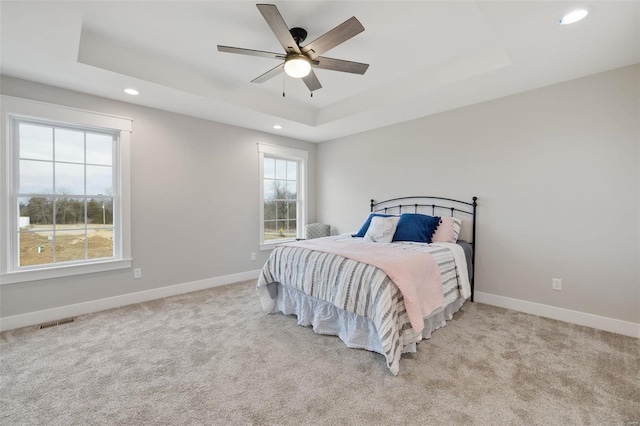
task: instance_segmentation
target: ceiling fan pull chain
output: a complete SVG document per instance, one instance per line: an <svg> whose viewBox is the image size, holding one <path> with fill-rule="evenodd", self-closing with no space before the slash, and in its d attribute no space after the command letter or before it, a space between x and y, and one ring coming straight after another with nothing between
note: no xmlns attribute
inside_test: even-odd
<svg viewBox="0 0 640 426"><path fill-rule="evenodd" d="M285 76L283 72L283 97L285 97Z"/></svg>

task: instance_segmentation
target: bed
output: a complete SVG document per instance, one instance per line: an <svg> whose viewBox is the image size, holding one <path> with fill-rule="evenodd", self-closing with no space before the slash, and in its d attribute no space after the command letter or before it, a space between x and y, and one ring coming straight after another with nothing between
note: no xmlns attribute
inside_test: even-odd
<svg viewBox="0 0 640 426"><path fill-rule="evenodd" d="M470 202L440 197L417 196L390 199L378 202L371 200L369 216L358 233L281 244L274 249L259 275L257 290L264 312L296 315L298 325L311 326L316 333L338 336L348 347L369 350L383 355L391 374L398 375L402 353L415 352L417 343L430 337L432 332L446 324L467 300L473 301L477 196Z"/></svg>

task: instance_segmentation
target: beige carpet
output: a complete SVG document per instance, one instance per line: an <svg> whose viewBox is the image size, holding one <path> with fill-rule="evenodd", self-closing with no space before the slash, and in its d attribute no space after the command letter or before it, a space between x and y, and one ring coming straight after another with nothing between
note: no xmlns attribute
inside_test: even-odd
<svg viewBox="0 0 640 426"><path fill-rule="evenodd" d="M417 424L628 425L640 421L640 340L479 304L467 304L447 326L419 345L418 353L403 356L398 377L391 376L381 355L347 348L337 337L316 335L310 328L297 326L294 317L263 314L252 281L78 317L77 322L42 330L33 327L1 333L1 378L0 425L67 425L298 424L356 425L361 424Z"/></svg>

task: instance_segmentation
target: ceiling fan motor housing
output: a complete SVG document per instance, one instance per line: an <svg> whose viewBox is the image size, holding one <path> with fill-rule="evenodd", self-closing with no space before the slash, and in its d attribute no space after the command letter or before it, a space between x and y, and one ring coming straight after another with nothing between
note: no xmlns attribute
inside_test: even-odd
<svg viewBox="0 0 640 426"><path fill-rule="evenodd" d="M290 33L293 38L298 45L300 45L305 40L307 36L307 32L304 28L295 27L290 29Z"/></svg>

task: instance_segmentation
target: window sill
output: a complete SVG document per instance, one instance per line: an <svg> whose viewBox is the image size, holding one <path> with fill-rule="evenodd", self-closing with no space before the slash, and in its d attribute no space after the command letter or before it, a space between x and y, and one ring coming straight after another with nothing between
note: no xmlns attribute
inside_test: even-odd
<svg viewBox="0 0 640 426"><path fill-rule="evenodd" d="M272 242L260 244L260 247L259 247L261 251L271 250L273 249L279 245L285 243L294 242L298 240L296 238L292 238L290 239L283 239Z"/></svg>
<svg viewBox="0 0 640 426"><path fill-rule="evenodd" d="M122 269L131 268L132 264L132 259L120 259L118 260L113 260L89 263L78 265L69 265L52 267L44 269L30 270L25 270L7 273L0 275L0 285L9 284L57 278L70 276Z"/></svg>

